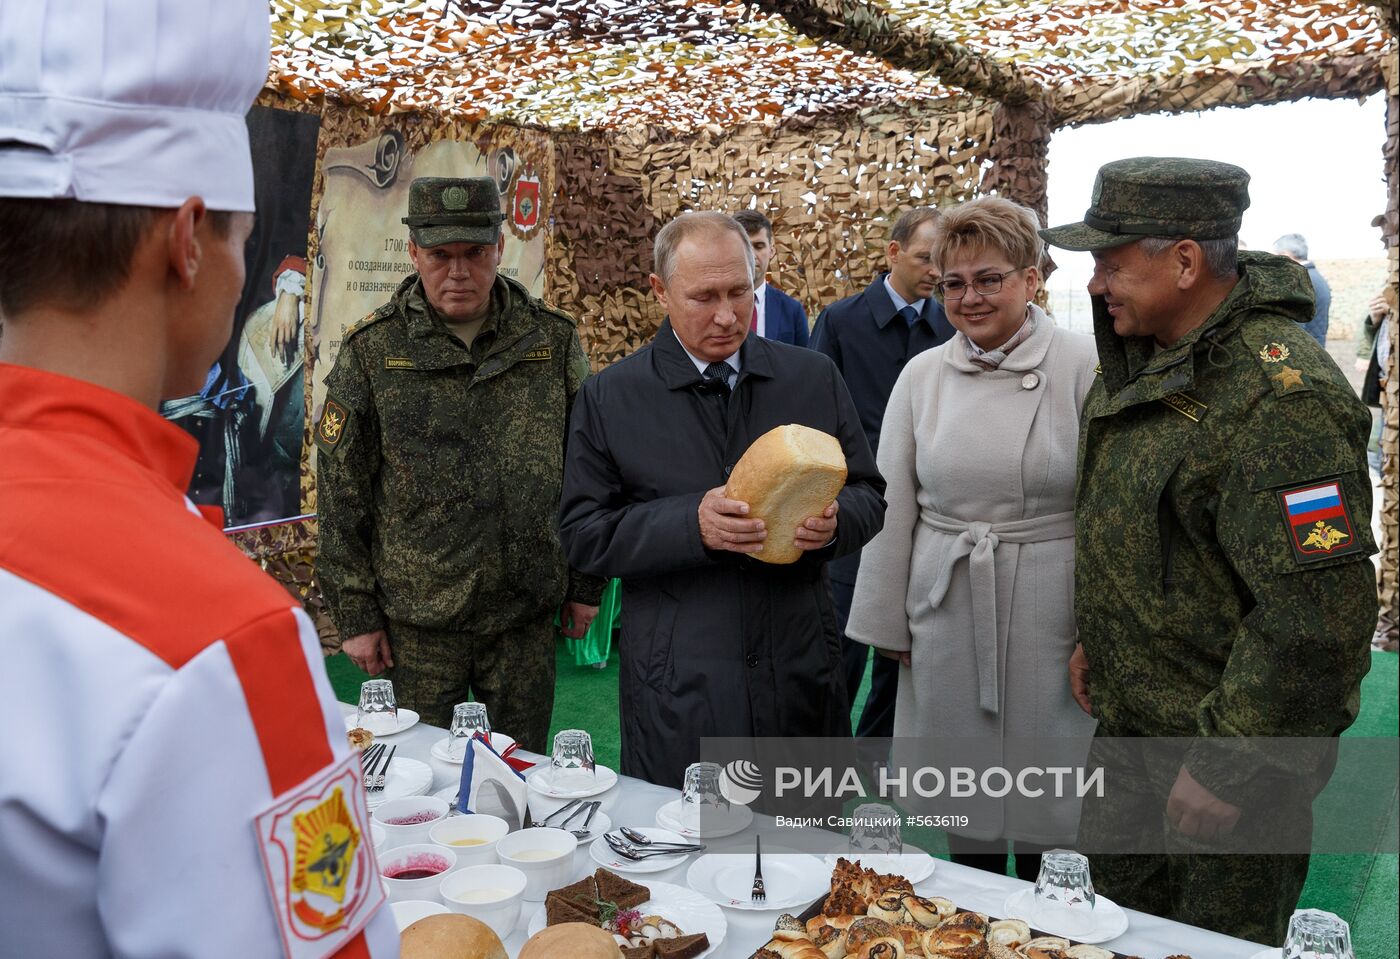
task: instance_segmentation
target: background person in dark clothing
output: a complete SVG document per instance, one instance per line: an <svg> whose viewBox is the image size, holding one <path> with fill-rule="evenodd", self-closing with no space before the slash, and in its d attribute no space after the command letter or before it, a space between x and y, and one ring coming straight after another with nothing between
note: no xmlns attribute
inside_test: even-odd
<svg viewBox="0 0 1400 959"><path fill-rule="evenodd" d="M889 268L860 293L835 302L822 311L813 331L810 347L829 356L841 372L854 402L872 451L877 451L882 420L893 385L910 358L951 338L955 331L933 294L938 275L929 257L938 212L931 208L916 208L903 213L894 223L887 250ZM870 648L844 636L860 561L858 552L831 562L831 584L842 641L846 689L853 701L865 670ZM878 654L874 659L871 690L855 731L857 736L891 737L893 732L899 661Z"/></svg>

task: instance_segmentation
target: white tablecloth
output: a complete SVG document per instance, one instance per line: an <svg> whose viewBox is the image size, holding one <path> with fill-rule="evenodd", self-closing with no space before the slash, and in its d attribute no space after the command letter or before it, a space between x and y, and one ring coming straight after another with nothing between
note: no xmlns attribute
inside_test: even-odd
<svg viewBox="0 0 1400 959"><path fill-rule="evenodd" d="M1154 959L1183 953L1197 959L1251 959L1265 946L1127 909L1130 927L1123 935L1102 945L1120 953ZM1030 887L1028 882L939 860L933 874L915 886L919 894L944 896L963 908L999 915L1008 894ZM615 826L654 826L657 808L679 797L679 791L623 776L618 785L599 797ZM713 954L713 959L746 959L769 939L779 911L752 912L724 909L728 930L725 940ZM448 735L444 729L420 724L383 741L398 746L397 755L427 762L434 772L433 791L459 783L461 766L431 758L431 745ZM509 955L516 955L526 938L525 929L542 904L526 902L517 929L504 943ZM635 877L638 882L656 881L683 885L690 860L669 870ZM597 869L583 842L575 854L575 880ZM548 813L557 803L536 811L532 798L532 814ZM354 713L354 706L341 705L348 716Z"/></svg>

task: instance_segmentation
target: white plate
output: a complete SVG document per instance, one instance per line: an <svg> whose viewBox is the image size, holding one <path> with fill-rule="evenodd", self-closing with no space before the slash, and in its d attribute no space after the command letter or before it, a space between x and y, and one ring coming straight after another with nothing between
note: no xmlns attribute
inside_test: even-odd
<svg viewBox="0 0 1400 959"><path fill-rule="evenodd" d="M629 860L619 856L614 852L603 835L599 835L589 846L589 854L595 862L615 872L650 873L665 871L683 863L691 853L680 853L673 855L649 857L641 861ZM652 840L668 842L684 842L686 838L672 831L656 828L639 828L634 830Z"/></svg>
<svg viewBox="0 0 1400 959"><path fill-rule="evenodd" d="M748 827L753 819L753 813L747 806L731 805L729 814L705 814L706 826L702 829L691 829L684 826L680 819L682 801L678 799L665 804L657 811L656 822L659 827L676 832L689 839L708 839L719 838L735 834Z"/></svg>
<svg viewBox="0 0 1400 959"><path fill-rule="evenodd" d="M757 911L788 910L799 906L804 907L830 890L830 873L816 856L805 854L765 853L762 861L766 900L755 904L751 899L754 874L754 858L746 854L712 854L699 857L691 865L686 874L686 883L706 899L729 908Z"/></svg>
<svg viewBox="0 0 1400 959"><path fill-rule="evenodd" d="M392 732L374 734L376 739L396 735L405 731L418 723L421 718L417 712L400 706L397 711L398 728ZM354 712L344 718L346 730L357 728L357 718Z"/></svg>
<svg viewBox="0 0 1400 959"><path fill-rule="evenodd" d="M899 875L908 880L911 884L919 882L931 875L935 868L936 860L924 851L906 843L902 854L891 854L828 854L824 860L826 866L835 869L838 857L885 875Z"/></svg>
<svg viewBox="0 0 1400 959"><path fill-rule="evenodd" d="M549 780L554 768L546 763L525 774L529 788L549 798L562 799L586 798L598 795L614 787L619 779L617 772L601 764L595 765L595 779L593 785L571 790L557 790L550 787Z"/></svg>
<svg viewBox="0 0 1400 959"><path fill-rule="evenodd" d="M1272 947L1260 951L1249 958L1251 959L1282 959L1283 951L1281 947Z"/></svg>
<svg viewBox="0 0 1400 959"><path fill-rule="evenodd" d="M1034 901L1034 888L1027 888L1014 893L1006 899L1003 908L1003 917L1024 920L1047 935L1058 936L1081 943L1092 944L1101 943L1118 937L1126 931L1129 924L1127 915L1121 907L1101 894L1096 894L1093 912L1094 926L1090 931L1071 934L1030 920Z"/></svg>
<svg viewBox="0 0 1400 959"><path fill-rule="evenodd" d="M459 765L463 764L465 752L463 758L452 758L449 752L448 747L452 737L448 736L434 743L430 750L431 758L444 762ZM503 752L517 741L507 735L493 731L490 735L492 748L499 754Z"/></svg>
<svg viewBox="0 0 1400 959"><path fill-rule="evenodd" d="M431 786L433 775L432 769L424 762L408 758L400 758L396 756L390 763L384 788L378 792L366 793L367 806L372 809L388 799L426 794Z"/></svg>
<svg viewBox="0 0 1400 959"><path fill-rule="evenodd" d="M651 889L652 898L636 908L642 913L659 915L672 921L687 935L705 933L710 945L697 959L711 956L724 941L727 931L727 922L721 910L706 898L687 888L669 883L654 882L645 884ZM546 927L546 910L542 905L532 917L527 930L527 937L532 937Z"/></svg>

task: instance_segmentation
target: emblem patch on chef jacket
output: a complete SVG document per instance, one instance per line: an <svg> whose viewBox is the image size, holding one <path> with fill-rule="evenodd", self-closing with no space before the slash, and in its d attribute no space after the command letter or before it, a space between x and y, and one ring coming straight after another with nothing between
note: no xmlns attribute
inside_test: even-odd
<svg viewBox="0 0 1400 959"><path fill-rule="evenodd" d="M1290 541L1296 560L1301 564L1359 552L1365 546L1355 535L1352 521L1339 482L1331 481L1278 492L1279 501L1290 533Z"/></svg>
<svg viewBox="0 0 1400 959"><path fill-rule="evenodd" d="M277 799L255 819L259 845L287 959L320 959L333 953L356 935L385 900L372 850L364 792L360 784L357 754L353 754Z"/></svg>

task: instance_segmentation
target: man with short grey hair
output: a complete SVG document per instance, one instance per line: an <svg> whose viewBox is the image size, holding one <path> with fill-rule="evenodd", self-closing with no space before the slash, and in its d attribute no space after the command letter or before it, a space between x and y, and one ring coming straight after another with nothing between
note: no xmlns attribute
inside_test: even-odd
<svg viewBox="0 0 1400 959"><path fill-rule="evenodd" d="M1312 319L1303 324L1304 329L1325 348L1329 319L1331 294L1329 285L1314 262L1309 259L1309 248L1304 235L1293 233L1281 236L1274 241L1273 252L1289 258L1303 266L1307 271L1313 290L1314 306Z"/></svg>
<svg viewBox="0 0 1400 959"><path fill-rule="evenodd" d="M1299 327L1312 311L1312 296L1304 270L1284 257L1236 249L1240 220L1249 203L1247 171L1230 164L1189 158L1138 157L1101 167L1084 221L1041 231L1052 246L1092 253L1096 266L1089 284L1100 365L1082 411L1076 500L1075 615L1080 644L1069 664L1070 691L1099 722L1089 764L1109 766L1108 789L1086 797L1077 845L1090 853L1095 887L1125 906L1256 941L1279 945L1306 877L1309 857L1281 850L1281 836L1309 843L1312 800L1328 775L1301 743L1285 757L1252 744L1267 737L1328 740L1354 722L1377 608L1369 524L1371 492L1364 455L1370 417L1335 364ZM1123 744L1147 742L1150 752L1138 755Z"/></svg>
<svg viewBox="0 0 1400 959"><path fill-rule="evenodd" d="M627 612L622 625L620 690L622 773L679 788L687 764L698 759L701 737L847 736L838 634L825 581L826 561L856 551L879 530L884 513L883 484L849 395L835 367L821 354L749 334L753 308L753 253L743 227L719 213L689 213L671 222L657 234L651 288L668 315L651 343L582 384L570 424L560 526L565 552L575 569L626 581ZM788 534L804 555L791 565L765 564L754 559L773 532L747 516L748 505L725 496L726 479L751 442L784 424L804 424L838 438L849 470L845 487L828 507Z"/></svg>

